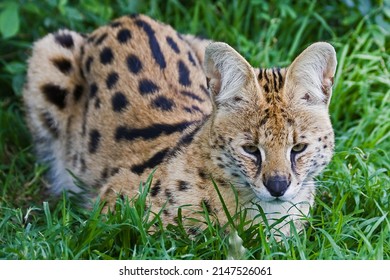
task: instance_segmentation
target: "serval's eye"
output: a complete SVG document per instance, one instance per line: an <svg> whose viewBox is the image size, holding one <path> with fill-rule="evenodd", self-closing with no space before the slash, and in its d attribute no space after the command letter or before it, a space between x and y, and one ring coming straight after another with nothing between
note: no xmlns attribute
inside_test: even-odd
<svg viewBox="0 0 390 280"><path fill-rule="evenodd" d="M296 153L300 153L302 152L306 149L307 145L308 144L301 143L297 144L294 147L293 145L292 152L298 154Z"/></svg>
<svg viewBox="0 0 390 280"><path fill-rule="evenodd" d="M255 145L250 144L242 146L243 149L246 153L251 154L257 154L259 150L257 146Z"/></svg>

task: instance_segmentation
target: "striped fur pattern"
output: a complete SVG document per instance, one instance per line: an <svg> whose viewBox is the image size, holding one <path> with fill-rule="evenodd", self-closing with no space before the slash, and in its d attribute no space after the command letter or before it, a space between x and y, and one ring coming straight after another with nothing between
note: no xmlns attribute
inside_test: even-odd
<svg viewBox="0 0 390 280"><path fill-rule="evenodd" d="M227 44L208 41L189 35L180 34L170 27L142 15L134 15L120 18L86 36L66 29L46 36L35 43L29 65L24 94L28 121L39 160L49 165L48 179L53 193L57 194L62 190L80 191L71 173L91 188L91 194L96 193L106 199L110 208L119 194L132 197L137 194L140 182L145 181L151 172L156 168L149 194L150 207L157 213L161 208L164 223L176 223L177 208L184 205L183 216L200 218L199 211L206 210L221 222L227 221L221 203L213 184L212 179L218 184L223 198L232 216L237 208L236 193L240 206L250 209L250 218L256 220L259 215L255 204L260 205L270 220L287 215L300 227L300 216L308 214L316 190L312 179L330 162L334 143L332 127L328 115L328 107L336 61L333 47L326 43L317 43L310 46L287 68L258 69L253 67L238 53ZM189 231L193 232L196 226L188 222ZM288 226L283 226L282 230L288 234Z"/></svg>

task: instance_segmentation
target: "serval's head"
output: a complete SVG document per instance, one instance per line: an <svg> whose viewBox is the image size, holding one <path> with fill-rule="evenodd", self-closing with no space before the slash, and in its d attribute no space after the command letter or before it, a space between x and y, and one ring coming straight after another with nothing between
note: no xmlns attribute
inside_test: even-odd
<svg viewBox="0 0 390 280"><path fill-rule="evenodd" d="M223 175L239 188L251 188L258 199L262 201L289 201L301 194L303 200L307 195L307 190L312 184L312 180L331 160L334 144L334 136L328 112L332 91L332 86L337 62L334 48L328 43L320 42L311 45L300 54L287 69L255 69L239 54L225 43L212 43L206 49L205 68L210 90L214 94L213 128L210 140L213 161L223 170Z"/></svg>

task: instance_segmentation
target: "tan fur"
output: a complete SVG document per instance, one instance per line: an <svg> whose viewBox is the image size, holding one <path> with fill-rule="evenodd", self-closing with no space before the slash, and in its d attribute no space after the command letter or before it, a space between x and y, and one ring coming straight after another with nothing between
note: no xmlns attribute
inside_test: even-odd
<svg viewBox="0 0 390 280"><path fill-rule="evenodd" d="M331 159L333 147L333 133L328 114L328 106L331 95L331 83L336 63L334 49L327 43L312 44L286 69L256 69L226 43L214 43L188 35L180 35L169 26L157 22L143 15L131 17L123 17L83 38L79 34L69 31L61 31L74 39L73 47L66 46L66 38L51 34L35 44L29 64L28 79L24 93L29 122L41 160L51 165L51 184L55 192L65 189L78 190L66 169L72 172L112 205L119 194L133 196L137 194L140 182L144 182L155 168L149 199L153 211L159 213L163 207L162 218L165 223L175 223L178 208L183 206L183 217L202 218L198 213L205 208L222 223L227 221L220 201L211 179L217 183L223 199L232 215L242 206L250 210L250 220L260 217L256 205L260 205L270 220L288 215L299 228L302 224L300 217L307 215L314 198L315 188L313 179ZM53 62L53 57L65 57L72 64L72 71L65 71ZM298 144L308 145L302 152L295 153L291 151ZM77 86L83 89L78 99L72 93ZM48 83L67 90L61 94L56 87L44 88ZM249 145L255 148L255 154L249 154L245 148ZM288 187L281 191L279 187L288 181ZM282 231L289 233L288 226L282 226ZM210 91L206 89L206 79L209 83ZM65 42L65 47L57 42ZM63 69L68 64L62 62Z"/></svg>

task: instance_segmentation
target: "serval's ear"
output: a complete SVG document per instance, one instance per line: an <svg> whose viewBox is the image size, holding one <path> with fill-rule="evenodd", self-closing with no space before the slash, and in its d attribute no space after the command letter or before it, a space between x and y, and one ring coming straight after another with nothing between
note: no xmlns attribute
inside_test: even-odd
<svg viewBox="0 0 390 280"><path fill-rule="evenodd" d="M255 75L253 69L247 61L242 56L226 43L215 42L217 43L212 43L206 48L205 55L204 67L208 81L208 85L211 92L214 96L217 105L225 105L229 107L235 107L240 103L236 101L249 101L252 97L247 95L251 92L248 88L249 84L254 84Z"/></svg>
<svg viewBox="0 0 390 280"><path fill-rule="evenodd" d="M305 104L318 105L323 104L328 105L332 94L332 90L333 80L336 69L337 62L335 50L330 44L323 42L319 42L311 45L302 52L293 62L289 67L287 72L285 84L285 92L293 104Z"/></svg>

